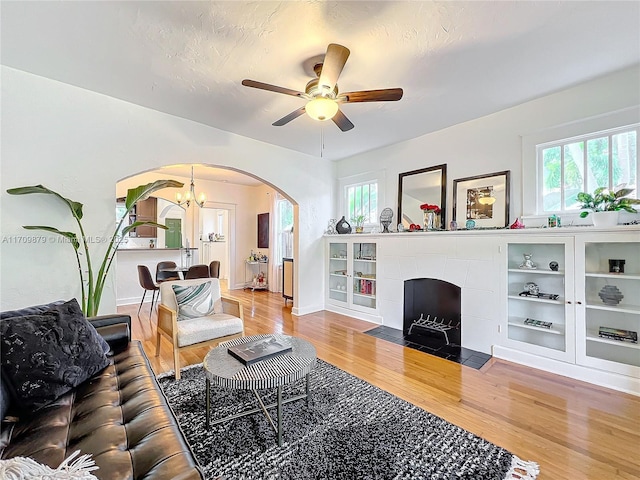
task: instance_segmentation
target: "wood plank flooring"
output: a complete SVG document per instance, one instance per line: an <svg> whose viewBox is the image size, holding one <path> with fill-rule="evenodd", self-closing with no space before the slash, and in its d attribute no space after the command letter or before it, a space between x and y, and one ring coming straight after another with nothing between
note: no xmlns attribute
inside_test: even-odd
<svg viewBox="0 0 640 480"><path fill-rule="evenodd" d="M541 470L538 480L583 479L603 480L616 479L640 479L640 398L496 359L490 360L480 371L390 343L362 333L376 325L325 311L299 317L291 316L291 306L285 306L281 296L264 291L235 290L228 292L244 303L246 335L277 332L301 337L313 343L320 358L506 449L524 459L538 462ZM155 311L149 319L149 304L144 304L140 316L136 315L138 305L118 307L118 312L132 315L132 336L142 342L156 373L173 370L171 345L163 338L160 357L155 357ZM182 366L201 362L208 349L195 348L182 354Z"/></svg>

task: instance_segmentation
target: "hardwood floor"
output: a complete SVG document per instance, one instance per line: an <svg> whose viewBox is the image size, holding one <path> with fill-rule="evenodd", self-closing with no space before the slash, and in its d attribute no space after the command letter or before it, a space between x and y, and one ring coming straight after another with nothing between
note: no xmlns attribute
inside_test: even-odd
<svg viewBox="0 0 640 480"><path fill-rule="evenodd" d="M264 291L234 290L228 293L244 302L246 335L277 332L306 338L316 346L318 357L508 450L525 460L537 461L540 466L539 480L580 479L640 479L640 398L492 358L480 371L387 342L362 333L376 325L329 312L320 312L299 317L292 316L290 304L286 308L281 296ZM132 336L142 342L156 373L173 370L171 346L163 337L160 357L155 357L155 312L149 320L149 304L144 304L140 316L136 317L137 305L119 307L117 311L132 315ZM208 349L188 350L182 357L182 366L201 362Z"/></svg>

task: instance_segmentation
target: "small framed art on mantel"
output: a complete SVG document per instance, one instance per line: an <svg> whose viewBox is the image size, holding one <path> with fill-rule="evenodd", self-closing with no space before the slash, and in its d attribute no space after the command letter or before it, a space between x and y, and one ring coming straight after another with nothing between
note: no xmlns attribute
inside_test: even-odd
<svg viewBox="0 0 640 480"><path fill-rule="evenodd" d="M489 174L457 179L453 180L453 194L454 198L453 211L453 219L461 226L470 223L475 224L475 228L502 228L508 226L509 220L510 171L503 171Z"/></svg>

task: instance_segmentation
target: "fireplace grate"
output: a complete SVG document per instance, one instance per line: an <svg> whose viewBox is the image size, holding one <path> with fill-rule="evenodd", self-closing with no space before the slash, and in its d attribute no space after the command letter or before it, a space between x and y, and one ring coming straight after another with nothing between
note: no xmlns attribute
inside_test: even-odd
<svg viewBox="0 0 640 480"><path fill-rule="evenodd" d="M411 335L413 328L418 327L434 332L443 334L446 341L446 345L450 344L449 338L447 332L453 329L458 329L460 326L460 322L454 325L452 320L448 322L444 319L439 320L435 316L432 320L429 314L425 320L423 313L421 313L419 319L413 321L408 331L408 335Z"/></svg>

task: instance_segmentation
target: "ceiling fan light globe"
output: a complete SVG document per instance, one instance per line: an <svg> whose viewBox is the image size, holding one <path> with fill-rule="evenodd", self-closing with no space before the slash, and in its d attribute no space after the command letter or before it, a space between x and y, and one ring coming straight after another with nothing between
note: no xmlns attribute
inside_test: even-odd
<svg viewBox="0 0 640 480"><path fill-rule="evenodd" d="M337 113L339 108L337 103L333 99L322 97L317 97L307 103L305 107L305 110L308 115L315 120L320 121L326 121L332 119Z"/></svg>

